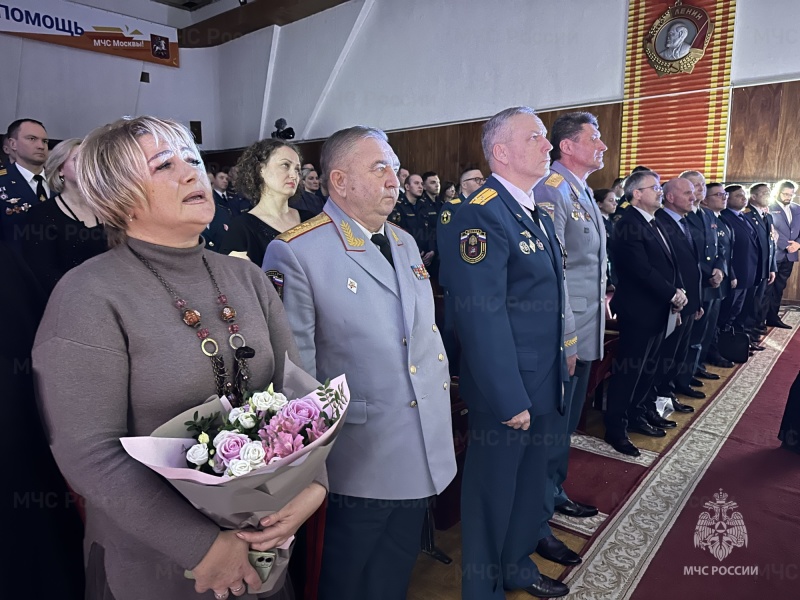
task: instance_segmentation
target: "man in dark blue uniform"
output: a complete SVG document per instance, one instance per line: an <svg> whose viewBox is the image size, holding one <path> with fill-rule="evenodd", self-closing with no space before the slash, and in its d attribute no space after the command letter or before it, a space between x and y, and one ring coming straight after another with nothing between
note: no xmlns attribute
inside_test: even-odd
<svg viewBox="0 0 800 600"><path fill-rule="evenodd" d="M389 216L388 220L401 227L410 233L417 243L423 263L426 267L430 266L435 254L435 237L437 218L438 213L432 205L424 200L422 178L417 174L412 174L407 177L405 184L405 197L397 201L394 211Z"/></svg>
<svg viewBox="0 0 800 600"><path fill-rule="evenodd" d="M761 335L766 334L766 291L769 285L772 285L776 277L777 268L775 248L775 241L773 237L773 218L769 211L769 186L765 183L756 183L749 188L749 200L748 205L744 210L746 217L750 218L757 231L760 250L760 270L761 282L746 295L744 311L745 317L745 327L749 334L754 345L758 345Z"/></svg>
<svg viewBox="0 0 800 600"><path fill-rule="evenodd" d="M576 338L567 346L564 333L574 331L574 322L564 322L565 297L564 256L550 217L536 207L531 189L548 173L550 147L544 126L531 108L519 107L502 111L483 125L482 149L494 174L453 217L440 244L443 270L448 271L447 286L454 299L457 332L461 345L460 393L469 407L469 440L462 482L462 599L467 600L505 599L504 589L524 589L536 597L559 597L569 593L567 586L540 574L530 555L536 550L544 519L552 514L553 492L548 483L546 466L559 411L563 411L563 386L575 364Z"/></svg>
<svg viewBox="0 0 800 600"><path fill-rule="evenodd" d="M717 254L724 276L718 287L704 290L704 297L714 299L713 303L709 305L709 318L701 345L700 360L700 365L709 364L724 368L732 368L735 364L721 356L717 347L719 313L722 301L729 296L736 287L738 283L732 261L733 237L733 232L720 217L721 212L727 207L727 195L721 183L712 182L707 185L706 196L703 201L701 209L706 215L711 217L713 228L717 236Z"/></svg>
<svg viewBox="0 0 800 600"><path fill-rule="evenodd" d="M437 222L437 245L444 229L448 227L452 221L453 216L461 206L465 204L468 198L484 184L486 180L479 168L469 166L463 171L459 180L460 184L460 192L458 196L445 203L442 209ZM447 271L439 270L439 285L443 288L444 306L444 321L441 333L448 358L451 376L458 376L459 370L460 356L455 328L454 304L452 296L447 289Z"/></svg>
<svg viewBox="0 0 800 600"><path fill-rule="evenodd" d="M11 246L18 249L22 233L19 229L25 224L28 210L33 206L47 200L50 194L43 168L48 156L48 142L47 133L42 123L33 119L21 119L9 124L6 142L16 161L0 171L0 239L4 239Z"/></svg>

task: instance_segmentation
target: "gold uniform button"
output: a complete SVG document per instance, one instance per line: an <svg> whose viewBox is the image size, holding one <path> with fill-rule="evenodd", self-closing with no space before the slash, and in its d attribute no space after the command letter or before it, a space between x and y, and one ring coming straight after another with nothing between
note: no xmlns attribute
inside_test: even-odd
<svg viewBox="0 0 800 600"><path fill-rule="evenodd" d="M448 388L448 383L446 382L444 382L443 387L443 389L447 390Z"/></svg>
<svg viewBox="0 0 800 600"><path fill-rule="evenodd" d="M417 402L416 400L412 400L410 403L410 407L414 408L415 407L417 406Z"/></svg>
<svg viewBox="0 0 800 600"><path fill-rule="evenodd" d="M434 332L438 332L438 328L435 323L432 327L432 329Z"/></svg>
<svg viewBox="0 0 800 600"><path fill-rule="evenodd" d="M410 373L413 374L411 375L416 374L417 370L416 366L412 365L410 367Z"/></svg>
<svg viewBox="0 0 800 600"><path fill-rule="evenodd" d="M441 361L443 361L444 360L444 356L441 352L438 356L438 360Z"/></svg>

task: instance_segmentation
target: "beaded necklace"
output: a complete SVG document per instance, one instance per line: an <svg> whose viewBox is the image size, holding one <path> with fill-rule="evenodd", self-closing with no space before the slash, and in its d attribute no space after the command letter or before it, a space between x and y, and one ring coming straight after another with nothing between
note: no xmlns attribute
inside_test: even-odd
<svg viewBox="0 0 800 600"><path fill-rule="evenodd" d="M205 256L202 257L202 261L216 291L218 304L222 306L218 317L227 324L230 335L228 342L234 352L235 363L233 377L229 379L229 374L224 363L224 359L219 353L219 343L210 334L209 330L202 326L200 312L188 306L187 302L182 299L146 258L129 246L131 251L158 280L174 300L174 305L180 313L183 323L196 330L196 334L200 341L201 351L210 358L218 396L226 396L233 407L243 404L250 376L247 360L254 357L255 350L246 345L246 340L240 332L240 327L236 322L236 310L228 304L228 299L221 291Z"/></svg>

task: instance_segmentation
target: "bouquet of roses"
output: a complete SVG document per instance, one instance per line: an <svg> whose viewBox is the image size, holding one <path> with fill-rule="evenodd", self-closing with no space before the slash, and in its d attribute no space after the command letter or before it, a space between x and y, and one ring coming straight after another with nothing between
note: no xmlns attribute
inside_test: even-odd
<svg viewBox="0 0 800 600"><path fill-rule="evenodd" d="M236 529L258 526L261 519L279 510L311 483L325 477L325 461L340 430L349 402L350 394L344 374L322 385L290 361L286 356L282 393L277 393L271 385L266 391L253 393L242 407L233 408L225 397L213 396L204 403L181 413L147 436L122 438L121 443L128 454L164 477L193 505L223 528ZM262 576L263 586L257 590L248 590L252 594L269 592L280 587L285 579L293 539L268 553L250 552L251 563Z"/></svg>

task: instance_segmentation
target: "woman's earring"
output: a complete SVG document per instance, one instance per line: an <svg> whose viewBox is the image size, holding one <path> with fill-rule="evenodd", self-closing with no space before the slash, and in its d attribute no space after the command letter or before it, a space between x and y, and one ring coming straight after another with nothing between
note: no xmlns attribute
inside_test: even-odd
<svg viewBox="0 0 800 600"><path fill-rule="evenodd" d="M65 182L65 179L63 175L59 175L59 180L62 184L63 183Z"/></svg>

